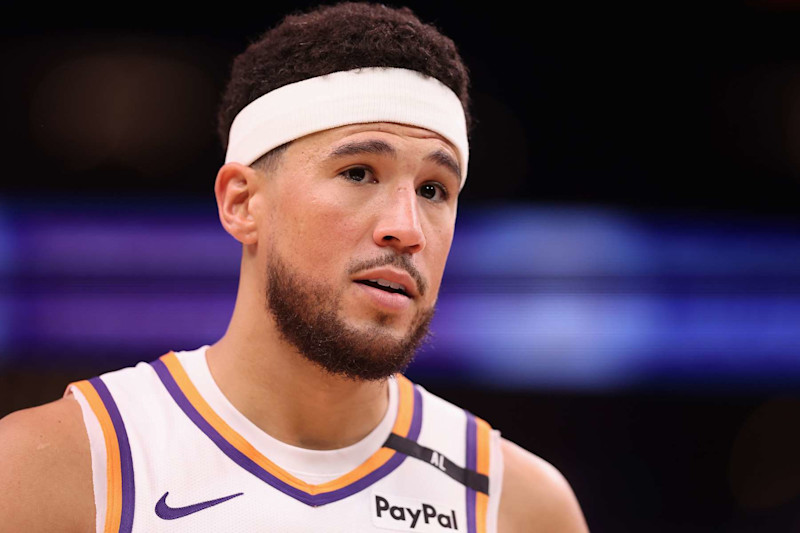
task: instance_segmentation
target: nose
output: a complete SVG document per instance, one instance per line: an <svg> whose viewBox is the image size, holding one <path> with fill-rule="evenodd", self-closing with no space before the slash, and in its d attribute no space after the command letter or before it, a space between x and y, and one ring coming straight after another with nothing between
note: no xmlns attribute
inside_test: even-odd
<svg viewBox="0 0 800 533"><path fill-rule="evenodd" d="M426 242L420 219L418 200L416 192L413 188L401 187L396 190L387 200L385 207L380 212L373 236L375 243L383 247L390 247L399 253L418 253L424 249Z"/></svg>

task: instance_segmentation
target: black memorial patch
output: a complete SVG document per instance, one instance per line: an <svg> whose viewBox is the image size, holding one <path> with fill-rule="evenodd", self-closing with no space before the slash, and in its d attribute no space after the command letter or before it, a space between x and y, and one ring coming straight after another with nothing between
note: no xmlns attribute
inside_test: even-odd
<svg viewBox="0 0 800 533"><path fill-rule="evenodd" d="M392 433L387 439L383 446L423 461L438 469L453 479L469 488L488 495L489 480L488 476L469 469L460 467L439 452L423 446L414 441Z"/></svg>

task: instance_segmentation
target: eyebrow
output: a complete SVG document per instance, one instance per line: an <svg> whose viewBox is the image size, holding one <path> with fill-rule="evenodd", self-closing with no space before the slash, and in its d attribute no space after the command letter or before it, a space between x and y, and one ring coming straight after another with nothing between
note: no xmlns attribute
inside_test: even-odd
<svg viewBox="0 0 800 533"><path fill-rule="evenodd" d="M380 140L370 140L364 141L347 143L337 147L328 155L328 159L333 158L364 154L387 155L392 157L396 157L397 153L395 149L389 144Z"/></svg>
<svg viewBox="0 0 800 533"><path fill-rule="evenodd" d="M362 154L385 155L395 158L397 157L397 152L394 147L385 141L377 140L368 140L347 143L339 146L332 150L325 159L332 159ZM423 158L424 161L428 161L442 167L456 176L460 185L462 179L460 166L452 156L443 150L436 150Z"/></svg>
<svg viewBox="0 0 800 533"><path fill-rule="evenodd" d="M456 176L460 185L462 178L460 166L451 155L442 150L438 150L424 157L424 161L430 161L448 170Z"/></svg>

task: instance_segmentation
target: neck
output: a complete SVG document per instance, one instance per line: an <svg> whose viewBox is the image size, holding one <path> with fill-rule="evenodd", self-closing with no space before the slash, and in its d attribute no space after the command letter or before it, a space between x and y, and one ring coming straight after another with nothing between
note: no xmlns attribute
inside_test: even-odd
<svg viewBox="0 0 800 533"><path fill-rule="evenodd" d="M234 317L226 335L208 350L206 355L211 373L217 384L232 404L258 427L276 439L295 446L312 449L336 449L351 445L367 436L379 423L385 414L388 404L388 386L386 380L375 382L357 381L329 374L315 364L307 360L281 338L272 322L261 313L261 324L249 324L240 313L234 312Z"/></svg>

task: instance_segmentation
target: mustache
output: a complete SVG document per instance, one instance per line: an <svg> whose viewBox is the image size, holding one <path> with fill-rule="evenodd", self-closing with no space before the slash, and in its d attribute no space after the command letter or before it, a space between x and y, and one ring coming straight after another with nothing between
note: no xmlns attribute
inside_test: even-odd
<svg viewBox="0 0 800 533"><path fill-rule="evenodd" d="M427 283L419 271L414 265L408 255L387 254L388 255L372 259L354 262L348 269L348 274L352 276L366 270L386 266L393 266L403 270L410 275L416 284L417 291L420 296L424 295L427 289Z"/></svg>

